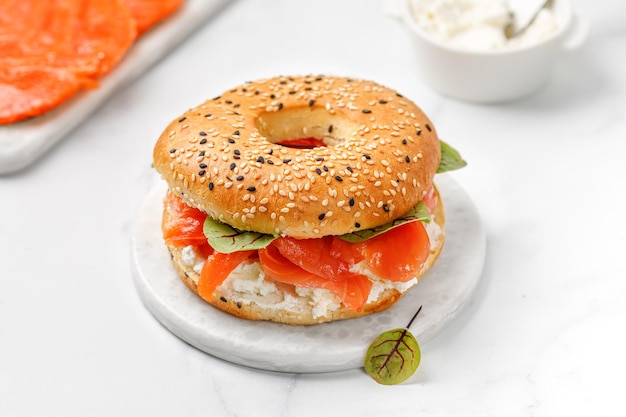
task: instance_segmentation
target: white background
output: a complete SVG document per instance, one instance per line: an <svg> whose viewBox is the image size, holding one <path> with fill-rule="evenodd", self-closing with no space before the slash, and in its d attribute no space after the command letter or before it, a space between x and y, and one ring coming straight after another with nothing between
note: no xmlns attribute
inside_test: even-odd
<svg viewBox="0 0 626 417"><path fill-rule="evenodd" d="M414 77L416 62L406 29L382 13L380 1L236 0L138 80L117 94L29 169L0 178L0 416L390 416L626 416L624 397L626 305L626 167L626 4L621 0L572 1L576 12L590 20L592 29L585 49L561 58L550 83L532 97L512 104L487 106L458 102L436 94ZM156 177L151 165L152 145L167 123L187 109L247 80L289 73L319 73L367 78L395 88L419 104L434 122L441 137L459 149L470 165L452 175L474 199L484 223L488 239L485 271L474 298L453 324L423 348L422 364L412 379L393 388L379 385L359 370L327 374L280 374L251 370L218 360L185 344L162 327L143 306L134 289L129 264L129 239L138 206Z"/></svg>

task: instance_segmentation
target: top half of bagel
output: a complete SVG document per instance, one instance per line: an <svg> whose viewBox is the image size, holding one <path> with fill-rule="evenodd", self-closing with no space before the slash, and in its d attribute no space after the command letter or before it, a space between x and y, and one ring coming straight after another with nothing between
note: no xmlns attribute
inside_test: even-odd
<svg viewBox="0 0 626 417"><path fill-rule="evenodd" d="M237 229L302 238L315 238L327 235L339 235L382 225L404 214L419 202L430 191L440 160L440 144L433 125L419 107L398 92L370 81L326 76L285 76L249 82L231 89L189 110L171 122L160 137L154 149L154 166L167 182L170 189L188 204ZM327 145L304 149L285 146L285 140L312 138L321 139Z"/></svg>

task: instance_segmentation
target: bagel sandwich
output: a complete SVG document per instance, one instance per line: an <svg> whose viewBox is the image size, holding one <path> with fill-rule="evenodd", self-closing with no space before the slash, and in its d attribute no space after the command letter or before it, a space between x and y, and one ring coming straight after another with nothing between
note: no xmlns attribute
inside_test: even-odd
<svg viewBox="0 0 626 417"><path fill-rule="evenodd" d="M340 77L310 76L283 76L244 83L191 109L172 121L159 137L153 150L154 166L169 187L163 205L163 237L178 275L188 288L217 309L245 319L307 325L359 317L387 309L412 287L436 261L445 241L445 218L442 200L434 184L434 174L466 165L455 150L439 140L433 124L417 105L394 90L370 81Z"/></svg>

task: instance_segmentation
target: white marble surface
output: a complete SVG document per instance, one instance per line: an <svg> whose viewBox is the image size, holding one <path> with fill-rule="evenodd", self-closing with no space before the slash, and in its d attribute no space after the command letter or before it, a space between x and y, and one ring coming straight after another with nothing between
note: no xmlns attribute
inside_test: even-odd
<svg viewBox="0 0 626 417"><path fill-rule="evenodd" d="M437 187L445 203L446 233L445 247L433 268L391 308L374 315L315 326L296 326L243 320L214 308L192 293L181 281L171 262L171 256L162 242L162 201L168 186L160 179L149 192L140 207L132 230L131 260L133 275L137 290L146 308L171 332L198 349L233 363L267 371L310 373L342 371L361 368L369 345L380 334L388 330L406 326L421 305L424 310L410 328L411 332L423 345L443 331L457 316L472 297L481 279L485 261L486 241L483 225L472 199L449 175L437 175Z"/></svg>
<svg viewBox="0 0 626 417"><path fill-rule="evenodd" d="M624 193L626 141L626 4L622 0L572 1L577 12L589 18L592 28L586 48L562 58L549 84L536 95L517 103L494 106L472 105L444 98L414 78L416 65L405 30L382 14L380 2L237 0L143 77L116 95L35 165L0 180L0 416L317 416L324 415L361 416L626 416L623 391L626 368L626 262L626 198ZM130 265L130 231L141 202L152 183L151 148L166 123L188 108L244 80L278 74L319 72L370 78L396 88L419 103L432 118L442 138L458 147L471 165L453 175L475 202L487 232L486 268L474 298L447 329L422 347L422 361L416 375L400 386L380 386L359 370L319 374L276 373L253 370L216 359L180 341L153 319L134 290Z"/></svg>

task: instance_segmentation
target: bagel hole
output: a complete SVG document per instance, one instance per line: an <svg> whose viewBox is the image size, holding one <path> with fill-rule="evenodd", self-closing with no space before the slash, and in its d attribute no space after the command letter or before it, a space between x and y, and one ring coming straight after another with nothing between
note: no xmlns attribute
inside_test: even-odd
<svg viewBox="0 0 626 417"><path fill-rule="evenodd" d="M320 146L333 146L343 143L355 131L360 127L339 113L331 114L324 108L305 108L284 109L274 112L263 113L256 119L256 126L259 131L269 142L283 146L294 148L312 148Z"/></svg>

